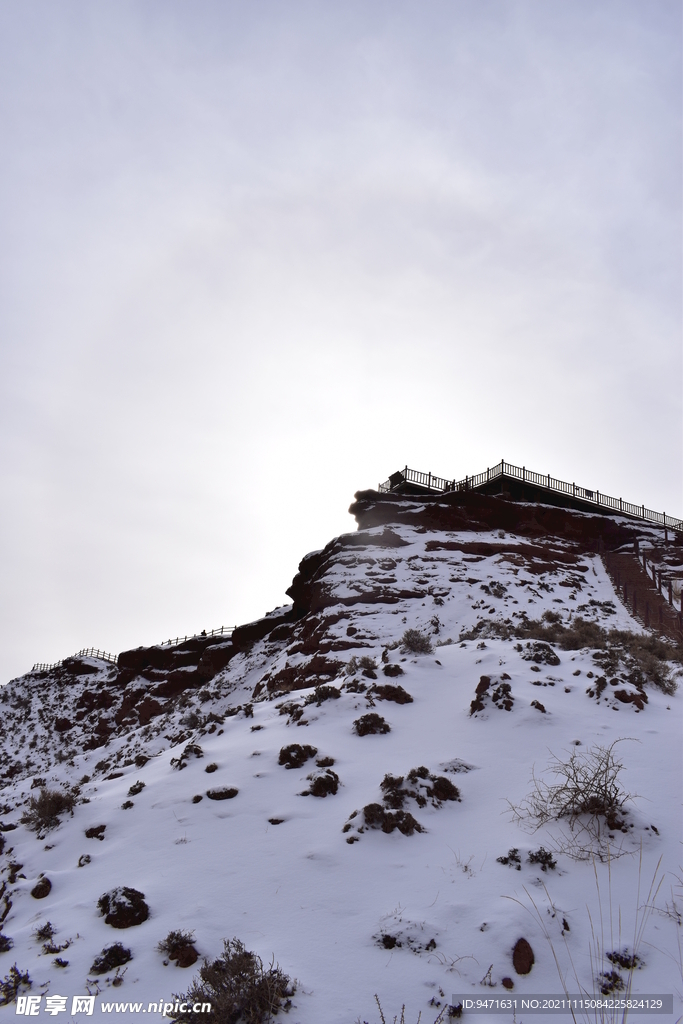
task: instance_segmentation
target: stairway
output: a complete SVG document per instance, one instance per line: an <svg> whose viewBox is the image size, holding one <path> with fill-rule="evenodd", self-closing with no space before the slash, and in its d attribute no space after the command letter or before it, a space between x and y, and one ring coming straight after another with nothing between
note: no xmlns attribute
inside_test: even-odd
<svg viewBox="0 0 683 1024"><path fill-rule="evenodd" d="M617 593L630 612L645 626L668 637L679 645L683 641L683 617L681 611L668 601L668 584L659 580L662 593L635 553L607 552L601 556Z"/></svg>

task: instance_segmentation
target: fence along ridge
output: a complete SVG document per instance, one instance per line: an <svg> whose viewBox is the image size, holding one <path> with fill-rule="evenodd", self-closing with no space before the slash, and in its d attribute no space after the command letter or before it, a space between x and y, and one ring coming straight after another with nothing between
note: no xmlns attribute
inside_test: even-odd
<svg viewBox="0 0 683 1024"><path fill-rule="evenodd" d="M568 495L599 507L644 520L678 531L683 531L683 520L646 508L644 504L638 505L608 496L604 493L554 478L549 474L543 474L502 461L481 473L458 480L449 480L406 467L377 487L382 494L392 490L392 480L398 483L397 476L409 483L414 483L439 493L471 490L498 478L506 476L540 486L552 492Z"/></svg>
<svg viewBox="0 0 683 1024"><path fill-rule="evenodd" d="M89 657L108 662L115 665L118 663L118 655L111 654L94 648L85 648L70 656L55 663L35 663L30 672L49 671L60 667L67 661L77 657ZM235 626L222 626L208 632L203 630L200 633L163 641L153 646L174 646L179 643L198 638L205 638L217 636L231 636Z"/></svg>

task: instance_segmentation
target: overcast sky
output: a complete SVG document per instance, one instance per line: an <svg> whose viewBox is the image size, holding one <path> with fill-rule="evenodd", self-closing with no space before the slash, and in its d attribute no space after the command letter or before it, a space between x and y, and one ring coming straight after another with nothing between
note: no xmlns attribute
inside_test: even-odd
<svg viewBox="0 0 683 1024"><path fill-rule="evenodd" d="M404 464L458 478L504 459L674 514L683 515L681 280L681 6L678 0L318 0L75 2L0 0L0 547L1 681L90 645L116 651L255 617L281 603L301 556L356 525L346 511L356 489L371 487Z"/></svg>

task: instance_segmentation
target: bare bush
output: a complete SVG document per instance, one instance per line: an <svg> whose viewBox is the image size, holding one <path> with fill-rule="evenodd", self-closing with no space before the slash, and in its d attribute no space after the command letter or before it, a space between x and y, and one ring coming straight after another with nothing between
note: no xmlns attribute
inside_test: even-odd
<svg viewBox="0 0 683 1024"><path fill-rule="evenodd" d="M202 1017L206 1024L265 1024L282 1008L288 1009L295 986L273 960L267 969L258 955L246 949L243 943L235 938L225 941L222 955L212 962L205 961L193 983L186 994L174 996L174 1001L188 1005L187 1012L170 1012L170 1018L179 1022L192 1022L196 1016L192 1011L192 1004L210 1004L211 1010Z"/></svg>
<svg viewBox="0 0 683 1024"><path fill-rule="evenodd" d="M551 822L567 822L569 833L563 832L557 841L559 849L578 859L586 859L594 855L602 858L606 854L608 843L616 831L629 832L623 819L626 804L634 798L622 789L618 778L625 765L614 755L614 747L622 740L617 740L607 747L595 746L585 753L573 752L565 762L554 755L547 772L559 780L550 784L532 774L533 790L519 805L510 804L514 819L534 832Z"/></svg>

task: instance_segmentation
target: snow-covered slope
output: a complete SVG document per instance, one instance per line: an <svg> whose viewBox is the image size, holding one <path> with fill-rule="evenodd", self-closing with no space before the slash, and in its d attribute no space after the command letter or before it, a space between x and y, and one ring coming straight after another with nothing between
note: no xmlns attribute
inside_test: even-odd
<svg viewBox="0 0 683 1024"><path fill-rule="evenodd" d="M681 1015L681 690L675 691L681 653L656 641L618 600L600 553L632 544L634 527L614 519L487 498L422 500L365 493L352 506L361 527L304 559L290 591L293 604L237 632L232 642L127 653L118 668L86 659L8 683L1 693L2 747L0 919L11 949L0 954L0 980L14 963L32 979L31 995L97 993L97 1000L164 1001L187 989L197 969L167 964L155 946L173 929L193 930L199 954L212 960L233 935L298 981L288 1020L337 1024L378 1020L377 993L388 1020L406 1004L406 1020L433 1021L456 993L476 999L564 991L600 992L601 973L615 971L635 993L674 993L674 1021ZM609 749L624 766L618 781L634 797L621 815L597 819L600 836L581 830L591 819L549 821L534 832L528 802L533 776L552 785L559 779L545 770L558 762L589 765L592 752ZM119 885L143 892L150 914L143 924L118 932L105 923L97 899ZM70 791L77 801L57 827L35 831L21 820L42 789ZM90 969L97 953L117 940L133 953L125 969L95 976ZM524 937L535 954L530 974L519 974L513 963L513 948ZM596 954L634 952L634 928L641 926L634 972ZM34 934L49 919L59 951L60 967ZM299 767L287 767L282 749L295 743L315 750ZM390 728L361 735L353 722L376 715ZM31 894L42 875L52 884L44 899ZM207 792L235 789L236 795L216 801ZM661 545L663 537L648 529L639 538ZM544 848L556 866L542 865ZM647 895L654 876L661 888Z"/></svg>

